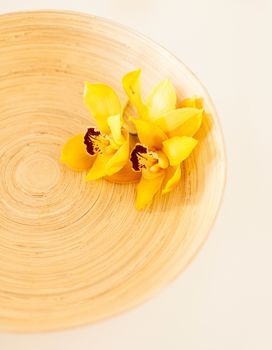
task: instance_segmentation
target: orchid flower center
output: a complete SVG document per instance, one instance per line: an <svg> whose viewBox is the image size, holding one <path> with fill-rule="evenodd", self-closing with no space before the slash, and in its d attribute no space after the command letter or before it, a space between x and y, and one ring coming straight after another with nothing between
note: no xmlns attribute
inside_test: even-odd
<svg viewBox="0 0 272 350"><path fill-rule="evenodd" d="M84 144L86 145L87 151L90 155L94 155L99 153L103 153L103 154L107 153L111 153L113 152L115 148L115 144L112 139L109 135L103 134L99 131L98 131L94 128L88 128L87 132L84 137Z"/></svg>
<svg viewBox="0 0 272 350"><path fill-rule="evenodd" d="M169 163L166 156L160 151L151 151L146 147L140 144L137 144L131 153L131 155L130 159L132 163L132 166L135 171L140 171L147 170L152 172L156 172L160 171L160 170L168 167Z"/></svg>

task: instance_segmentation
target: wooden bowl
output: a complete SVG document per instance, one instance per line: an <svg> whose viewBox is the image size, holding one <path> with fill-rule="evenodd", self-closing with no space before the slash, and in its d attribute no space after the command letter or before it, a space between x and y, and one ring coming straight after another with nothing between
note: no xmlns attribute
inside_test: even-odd
<svg viewBox="0 0 272 350"><path fill-rule="evenodd" d="M95 322L111 317L144 301L176 277L188 264L203 244L218 212L224 187L226 162L222 135L217 115L208 94L195 76L176 58L162 48L134 32L107 20L79 13L47 11L9 14L0 16L0 190L0 329L11 331L48 331ZM161 79L168 78L174 83L179 99L196 94L203 97L208 115L198 136L200 143L197 149L184 165L182 182L174 192L165 196L158 196L149 210L138 212L134 209L134 185L117 185L103 180L90 183L84 182L84 174L75 172L60 164L59 157L62 144L73 134L84 131L93 122L82 101L83 84L85 80L104 82L114 87L124 99L120 80L127 71L142 67L143 73L143 85L147 91Z"/></svg>

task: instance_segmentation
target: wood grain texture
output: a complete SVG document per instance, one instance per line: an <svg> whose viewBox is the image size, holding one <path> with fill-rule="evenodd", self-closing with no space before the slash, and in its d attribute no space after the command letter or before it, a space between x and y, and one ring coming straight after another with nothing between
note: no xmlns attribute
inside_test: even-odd
<svg viewBox="0 0 272 350"><path fill-rule="evenodd" d="M106 20L78 13L49 11L0 15L0 245L0 329L11 331L44 331L60 329L99 321L138 305L176 277L190 262L205 240L217 213L221 201L225 180L225 156L223 140L217 116L211 101L205 90L194 75L178 60L159 46L127 29ZM121 77L128 71L139 67L143 69L143 84L146 92L162 78L170 78L176 88L179 98L197 94L204 98L206 110L210 113L198 135L200 143L197 149L184 165L181 185L173 193L163 196L158 196L149 210L138 212L134 209L134 185L121 185L109 183L103 180L86 184L83 174L74 172L59 163L60 148L69 136L84 130L93 123L82 101L83 84L85 80L110 84L124 97L121 86Z"/></svg>

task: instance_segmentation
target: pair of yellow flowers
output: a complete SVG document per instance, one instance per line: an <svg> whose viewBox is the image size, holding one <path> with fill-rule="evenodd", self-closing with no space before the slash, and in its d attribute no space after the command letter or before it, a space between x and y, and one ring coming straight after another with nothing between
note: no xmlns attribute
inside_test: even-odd
<svg viewBox="0 0 272 350"><path fill-rule="evenodd" d="M155 86L144 103L142 96L141 87L141 69L127 73L123 78L122 83L129 100L136 110L136 116L127 118L124 114L124 110L116 93L111 87L99 83L93 84L85 82L84 101L87 107L97 122L98 128L90 127L85 134L76 135L67 141L62 150L61 161L73 169L79 171L89 170L85 180L95 180L106 176L111 180L123 183L139 181L137 185L136 204L136 209L143 209L151 202L155 194L161 190L164 195L174 189L181 177L181 164L191 153L197 144L197 140L193 137L200 127L203 119L203 107L202 100L195 97L183 100L177 109L177 99L174 87L169 80L164 80ZM133 137L133 132L138 135Z"/></svg>

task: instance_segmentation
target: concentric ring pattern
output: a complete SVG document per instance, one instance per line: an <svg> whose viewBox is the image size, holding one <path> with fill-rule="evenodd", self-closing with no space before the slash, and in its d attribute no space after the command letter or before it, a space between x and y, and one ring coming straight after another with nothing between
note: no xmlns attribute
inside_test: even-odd
<svg viewBox="0 0 272 350"><path fill-rule="evenodd" d="M85 15L68 12L31 12L0 16L0 329L12 331L40 331L60 329L105 319L136 305L145 300L157 290L171 280L186 266L202 244L214 219L221 200L225 177L225 162L223 141L216 114L208 96L195 77L179 62L163 49L136 34L105 20ZM134 185L116 185L103 180L89 183L84 182L84 174L74 172L59 163L60 148L67 138L76 133L81 132L93 122L82 102L82 89L84 80L102 81L113 86L123 99L120 78L130 69L142 67L144 74L144 86L148 89L163 77L169 77L176 87L179 97L195 94L203 96L211 117L207 119L200 135L201 142L196 152L186 163L183 169L183 180L178 189L169 195L157 198L151 208L144 212L137 212L134 208Z"/></svg>

